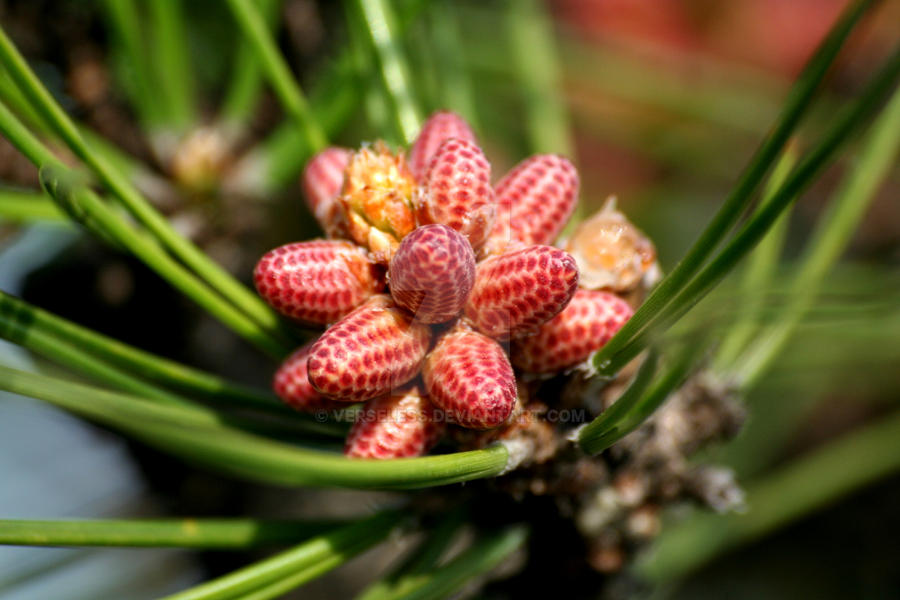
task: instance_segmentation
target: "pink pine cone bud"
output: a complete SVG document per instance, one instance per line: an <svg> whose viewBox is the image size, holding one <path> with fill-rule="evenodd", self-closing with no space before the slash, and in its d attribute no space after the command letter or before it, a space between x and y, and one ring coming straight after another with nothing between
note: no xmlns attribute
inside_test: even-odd
<svg viewBox="0 0 900 600"><path fill-rule="evenodd" d="M498 342L475 331L459 328L444 335L428 356L423 367L423 377L430 398L435 405L447 412L452 421L462 426L475 429L484 429L498 426L504 422L513 410L516 400L516 383L513 371L505 352Z"/></svg>
<svg viewBox="0 0 900 600"><path fill-rule="evenodd" d="M316 324L328 324L338 320L384 286L379 268L372 264L363 250L350 242L335 240L319 240L288 244L274 249L263 256L255 267L254 281L259 294L278 312L295 320Z"/></svg>
<svg viewBox="0 0 900 600"><path fill-rule="evenodd" d="M419 225L432 224L444 224L456 230L467 238L473 249L477 249L485 240L493 225L495 216L495 204L494 193L490 185L490 166L481 150L475 143L463 140L449 139L442 144L436 152L417 194L417 221Z"/></svg>
<svg viewBox="0 0 900 600"><path fill-rule="evenodd" d="M380 397L369 402L361 413L349 432L346 442L344 452L348 457L384 459L422 456L433 447L441 437L445 429L444 420L437 409L414 388L400 394Z"/></svg>
<svg viewBox="0 0 900 600"><path fill-rule="evenodd" d="M307 363L310 349L313 344L307 344L294 352L283 362L273 377L273 389L276 395L289 406L301 412L311 412L335 410L341 408L341 404L325 398L315 390L308 380Z"/></svg>
<svg viewBox="0 0 900 600"><path fill-rule="evenodd" d="M426 175L430 163L438 149L444 141L453 138L475 143L476 139L470 127L462 117L450 111L438 111L431 115L426 121L411 148L409 156L409 165L415 179L421 182Z"/></svg>
<svg viewBox="0 0 900 600"><path fill-rule="evenodd" d="M578 290L567 307L554 318L541 326L534 335L522 338L513 342L510 354L513 365L527 372L546 373L559 371L579 364L604 345L624 324L633 315L633 310L625 301L612 293L596 291Z"/></svg>
<svg viewBox="0 0 900 600"><path fill-rule="evenodd" d="M564 251L548 246L531 246L526 248L486 259L477 265L475 286L465 307L465 315L479 331L497 339L515 338L531 333L566 307L575 292L578 284L578 270L574 258Z"/></svg>
<svg viewBox="0 0 900 600"><path fill-rule="evenodd" d="M319 224L329 237L340 237L346 234L341 214L341 208L338 199L344 180L344 174L353 152L348 149L336 147L330 147L317 154L307 163L302 176L302 185L308 208Z"/></svg>
<svg viewBox="0 0 900 600"><path fill-rule="evenodd" d="M444 225L427 225L418 228L404 238L391 261L389 272L390 291L396 303L414 315L416 320L426 323L439 323L447 321L459 314L475 282L475 256L468 241L459 233Z"/></svg>
<svg viewBox="0 0 900 600"><path fill-rule="evenodd" d="M535 155L523 161L499 181L495 187L497 206L497 216L488 240L482 251L484 255L502 253L510 243L519 243L527 245L542 244L551 245L564 227L575 207L579 185L577 172L574 167L566 158L556 155Z"/></svg>
<svg viewBox="0 0 900 600"><path fill-rule="evenodd" d="M309 379L314 388L327 397L348 402L357 402L374 398L388 393L412 379L419 371L429 345L431 333L426 325L416 323L386 295L377 295L327 330L311 348L308 364Z"/></svg>

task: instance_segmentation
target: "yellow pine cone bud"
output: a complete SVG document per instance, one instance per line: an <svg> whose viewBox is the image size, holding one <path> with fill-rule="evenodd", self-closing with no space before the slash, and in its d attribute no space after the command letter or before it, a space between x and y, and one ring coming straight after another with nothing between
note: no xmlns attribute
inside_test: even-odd
<svg viewBox="0 0 900 600"><path fill-rule="evenodd" d="M339 199L349 235L353 240L369 249L373 260L378 263L387 264L403 237L416 228L412 200L415 182L403 154L393 154L383 142L377 142L371 147L365 147L354 153L346 170L343 187Z"/></svg>

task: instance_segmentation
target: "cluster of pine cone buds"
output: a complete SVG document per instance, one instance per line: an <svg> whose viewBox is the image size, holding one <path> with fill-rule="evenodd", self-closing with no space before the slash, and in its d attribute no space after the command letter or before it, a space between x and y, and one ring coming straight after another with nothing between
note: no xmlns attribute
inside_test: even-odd
<svg viewBox="0 0 900 600"><path fill-rule="evenodd" d="M309 207L329 239L286 244L264 255L254 273L257 290L270 305L284 315L306 325L328 326L316 341L295 351L274 374L274 390L287 404L301 411L325 410L367 401L349 434L344 452L352 457L389 458L424 455L450 426L483 430L504 427L522 401L517 394L517 374L549 375L574 368L602 346L632 314L632 306L618 294L629 292L656 261L652 246L611 206L583 224L561 249L553 245L576 206L579 176L568 159L551 154L529 157L492 186L491 168L467 123L455 113L439 112L430 117L406 157L379 142L356 151L332 147L316 155L306 167L302 182Z"/></svg>

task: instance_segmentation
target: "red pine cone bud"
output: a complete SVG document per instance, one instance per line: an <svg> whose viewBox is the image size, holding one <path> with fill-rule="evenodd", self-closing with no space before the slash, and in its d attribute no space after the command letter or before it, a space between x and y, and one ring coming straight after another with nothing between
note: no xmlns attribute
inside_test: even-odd
<svg viewBox="0 0 900 600"><path fill-rule="evenodd" d="M450 111L438 111L431 115L426 121L411 148L409 156L409 165L412 173L416 180L421 182L426 175L431 161L441 144L451 138L476 143L476 138L470 127L462 117Z"/></svg>
<svg viewBox="0 0 900 600"><path fill-rule="evenodd" d="M427 225L418 228L405 237L391 261L389 272L389 283L392 296L397 304L412 313L418 321L425 323L439 323L447 321L459 314L475 282L475 256L467 240L459 233L444 225Z"/></svg>
<svg viewBox="0 0 900 600"><path fill-rule="evenodd" d="M273 377L273 389L276 395L289 406L301 412L311 412L336 410L345 405L325 398L317 392L309 382L307 364L310 349L313 344L307 344L294 352L283 362Z"/></svg>
<svg viewBox="0 0 900 600"><path fill-rule="evenodd" d="M574 259L567 252L548 246L532 246L489 258L478 264L474 288L465 307L465 315L479 331L497 339L515 338L532 333L541 325L559 313L569 303L578 286L578 270Z"/></svg>
<svg viewBox="0 0 900 600"><path fill-rule="evenodd" d="M457 328L444 335L428 356L423 366L423 378L430 398L435 405L446 412L453 422L468 428L483 429L499 426L509 417L516 403L516 383L513 371L505 352L498 342L480 333L462 328Z"/></svg>
<svg viewBox="0 0 900 600"><path fill-rule="evenodd" d="M416 200L417 210L416 215L418 224L444 224L456 230L467 238L473 249L477 249L485 240L493 225L495 216L495 199L490 184L490 166L480 148L472 142L450 138L438 148L418 191Z"/></svg>
<svg viewBox="0 0 900 600"><path fill-rule="evenodd" d="M612 293L586 290L578 290L567 307L554 318L541 326L534 335L513 341L510 354L513 364L524 371L536 373L547 373L559 371L579 364L604 345L624 324L633 314L632 308L622 299Z"/></svg>
<svg viewBox="0 0 900 600"><path fill-rule="evenodd" d="M482 251L483 255L503 253L509 243L521 243L527 245L542 244L551 245L564 227L575 207L578 189L578 176L575 168L566 158L556 155L535 155L523 161L499 181L495 187L497 217L490 234L489 239Z"/></svg>
<svg viewBox="0 0 900 600"><path fill-rule="evenodd" d="M441 437L446 427L441 414L418 389L414 388L400 394L377 398L368 403L350 430L346 442L344 452L348 457L384 459L421 456L433 447Z"/></svg>
<svg viewBox="0 0 900 600"><path fill-rule="evenodd" d="M355 402L371 399L388 393L412 379L419 371L429 345L431 333L426 325L414 322L386 295L377 295L327 330L311 348L308 364L309 379L314 388L324 395L337 400Z"/></svg>
<svg viewBox="0 0 900 600"><path fill-rule="evenodd" d="M254 282L259 293L275 310L295 320L316 324L328 324L336 321L347 314L377 291L383 287L380 269L370 262L364 250L349 242L336 240L320 240L288 244L274 249L263 256L255 267Z"/></svg>
<svg viewBox="0 0 900 600"><path fill-rule="evenodd" d="M346 228L341 215L341 209L338 199L344 180L344 175L353 152L344 148L330 147L317 154L307 163L302 176L302 185L307 205L319 224L329 237L341 237L346 235Z"/></svg>

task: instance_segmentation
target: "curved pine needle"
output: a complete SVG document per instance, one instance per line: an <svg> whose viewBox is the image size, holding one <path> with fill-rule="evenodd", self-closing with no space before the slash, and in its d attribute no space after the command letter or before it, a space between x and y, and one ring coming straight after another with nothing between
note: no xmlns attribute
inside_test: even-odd
<svg viewBox="0 0 900 600"><path fill-rule="evenodd" d="M244 157L228 175L225 187L255 197L264 197L284 187L296 178L305 163L314 151L306 142L304 135L293 123L285 123L278 127ZM328 137L336 135L352 116L363 96L356 85L357 73L351 49L345 45L335 57L311 90L310 102L315 121L320 124ZM428 0L415 0L407 3L398 12L398 33L402 36Z"/></svg>
<svg viewBox="0 0 900 600"><path fill-rule="evenodd" d="M611 359L621 352L645 330L653 319L657 318L702 266L734 225L796 126L807 110L826 73L849 35L861 18L875 3L870 0L858 0L848 7L823 41L796 81L775 127L765 139L714 217L678 264L659 284L627 323L592 359L595 367L606 373L612 373L628 361L612 363Z"/></svg>
<svg viewBox="0 0 900 600"><path fill-rule="evenodd" d="M579 444L586 453L597 454L608 448L634 430L653 414L686 379L702 346L697 343L692 349L684 351L657 373L650 383L643 379L648 376L642 371L642 379L634 383L641 383L637 393L626 398L628 405L621 412L608 419L603 419L603 413L597 418L598 423L591 429L585 428L579 436Z"/></svg>
<svg viewBox="0 0 900 600"><path fill-rule="evenodd" d="M541 2L534 0L509 0L508 5L508 31L510 47L510 57L525 106L525 123L528 133L531 152L552 152L574 157L574 144L571 138L569 120L561 92L561 74L553 39L552 24Z"/></svg>
<svg viewBox="0 0 900 600"><path fill-rule="evenodd" d="M228 0L228 4L246 38L255 52L260 63L283 107L303 133L309 148L315 152L327 146L327 138L314 117L300 87L276 45L263 16L257 6L250 0Z"/></svg>
<svg viewBox="0 0 900 600"><path fill-rule="evenodd" d="M900 77L900 47L898 47L856 100L835 118L820 144L806 155L768 204L761 207L735 235L722 251L661 310L648 319L644 328L630 341L626 342L612 354L605 352L616 336L594 356L595 365L604 374L615 373L654 339L683 316L727 275L764 235L782 213L812 182L815 178L834 157L841 146L860 129L894 87ZM617 335L621 334L632 321L628 321Z"/></svg>
<svg viewBox="0 0 900 600"><path fill-rule="evenodd" d="M48 359L103 384L169 405L183 406L187 402L176 395L105 363L90 354L82 352L78 348L40 330L26 325L14 318L8 318L6 313L0 311L0 338L19 345Z"/></svg>
<svg viewBox="0 0 900 600"><path fill-rule="evenodd" d="M314 576L341 564L360 552L382 541L402 520L402 514L397 512L385 512L315 537L291 549L185 591L168 596L164 600L224 600L237 597L245 598L262 588L283 583L287 579L295 579L299 572Z"/></svg>
<svg viewBox="0 0 900 600"><path fill-rule="evenodd" d="M392 115L395 121L403 143L411 144L421 127L421 119L411 84L412 80L404 53L399 41L397 21L388 0L348 0L348 7L358 15L365 24L364 28L374 53L379 74L386 93L393 107Z"/></svg>
<svg viewBox="0 0 900 600"><path fill-rule="evenodd" d="M779 318L758 336L739 362L737 380L748 387L762 375L787 342L800 319L812 306L823 279L848 243L874 198L877 191L895 164L900 146L900 91L896 91L892 99L872 128L855 166L836 192L800 261L800 268L789 291L790 299Z"/></svg>
<svg viewBox="0 0 900 600"><path fill-rule="evenodd" d="M499 444L485 449L442 455L389 460L350 459L335 453L305 449L244 432L192 410L155 404L132 396L110 392L57 379L0 366L0 389L49 402L63 409L124 432L166 452L247 480L287 486L325 486L376 489L410 489L443 485L498 475L507 467L508 451Z"/></svg>
<svg viewBox="0 0 900 600"><path fill-rule="evenodd" d="M38 331L95 356L132 373L202 398L219 402L228 402L244 407L297 416L294 412L286 407L275 397L269 393L240 385L171 360L154 355L40 309L18 298L0 290L0 323L13 323L29 331Z"/></svg>
<svg viewBox="0 0 900 600"><path fill-rule="evenodd" d="M0 520L0 545L71 547L158 547L224 549L236 550L268 545L292 543L334 528L337 524L333 521L323 520L309 521L250 519L198 519L184 518L180 519L99 520Z"/></svg>
<svg viewBox="0 0 900 600"><path fill-rule="evenodd" d="M466 512L462 509L457 509L448 514L421 543L411 550L401 563L385 577L373 583L357 596L355 600L387 600L412 591L428 581L430 571L434 570L452 542L456 539L459 531L465 523Z"/></svg>
<svg viewBox="0 0 900 600"><path fill-rule="evenodd" d="M109 190L160 244L197 274L208 286L210 292L225 298L235 311L245 314L268 338L285 340L281 319L258 296L241 284L188 240L180 235L162 215L148 203L129 180L105 155L96 152L85 140L73 122L40 81L0 26L0 61L20 90L46 122L71 150L80 159L92 170ZM28 155L39 168L57 162L47 150L39 155ZM291 350L290 342L277 350L280 356Z"/></svg>
<svg viewBox="0 0 900 600"><path fill-rule="evenodd" d="M196 111L194 77L191 68L191 58L187 43L186 26L184 20L184 0L168 0L161 2L148 2L147 6L149 14L148 22L152 47L150 54L153 58L152 68L156 74L158 95L163 95L170 123L180 133L196 123Z"/></svg>
<svg viewBox="0 0 900 600"><path fill-rule="evenodd" d="M789 223L790 211L785 211L751 254L742 277L738 310L740 314L740 320L730 327L716 352L714 368L721 371L732 365L751 340L761 321L765 291L770 287L782 250ZM768 180L760 208L769 202L795 165L797 158L797 145L788 145Z"/></svg>
<svg viewBox="0 0 900 600"><path fill-rule="evenodd" d="M527 538L527 529L523 526L514 526L501 531L485 535L455 559L429 573L424 583L408 593L390 596L393 600L429 600L449 597L471 580L490 571L523 546Z"/></svg>
<svg viewBox="0 0 900 600"><path fill-rule="evenodd" d="M0 189L0 222L7 221L21 223L39 222L60 224L67 221L66 215L57 207L55 203L44 194L38 191L28 191L4 189Z"/></svg>
<svg viewBox="0 0 900 600"><path fill-rule="evenodd" d="M223 127L230 136L246 127L259 98L263 82L261 65L248 40L242 39L237 46L230 80L220 108L220 118ZM267 25L271 29L278 21L279 0L265 0L258 3L259 9Z"/></svg>

